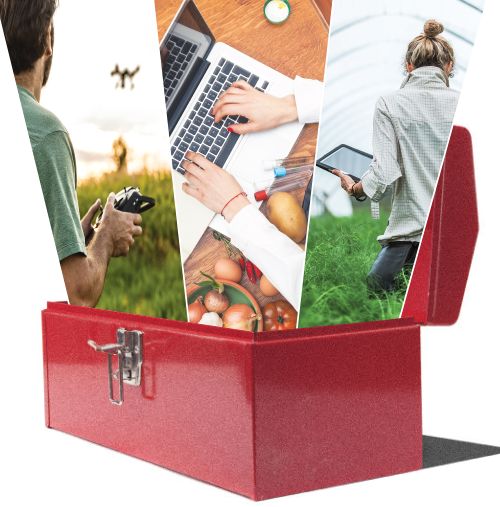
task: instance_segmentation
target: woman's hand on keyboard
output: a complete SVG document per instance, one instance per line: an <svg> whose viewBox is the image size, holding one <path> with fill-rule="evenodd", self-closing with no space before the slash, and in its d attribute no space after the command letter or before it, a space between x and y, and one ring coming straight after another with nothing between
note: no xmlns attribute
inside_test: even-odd
<svg viewBox="0 0 500 507"><path fill-rule="evenodd" d="M186 159L181 164L182 168L186 171L185 176L188 182L183 184L183 191L199 201L214 212L219 213L224 210L223 217L230 222L235 215L243 208L249 204L249 200L245 196L241 187L235 178L227 172L209 161L200 154L189 151L186 154Z"/></svg>
<svg viewBox="0 0 500 507"><path fill-rule="evenodd" d="M223 93L214 106L212 112L217 123L227 116L242 116L248 119L248 123L237 123L227 128L231 132L242 134L266 130L297 120L298 115L294 96L292 95L280 98L258 91L244 81L237 81Z"/></svg>

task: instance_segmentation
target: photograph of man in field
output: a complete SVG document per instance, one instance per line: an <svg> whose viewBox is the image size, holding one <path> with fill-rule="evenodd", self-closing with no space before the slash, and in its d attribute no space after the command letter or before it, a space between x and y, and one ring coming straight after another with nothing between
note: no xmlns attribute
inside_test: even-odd
<svg viewBox="0 0 500 507"><path fill-rule="evenodd" d="M49 0L0 0L0 16L60 263L70 303L162 317L185 319L184 296L168 158L168 136L163 115L156 113L163 106L161 77L154 32L146 27L149 18L154 28L154 4L148 10L138 1L80 2ZM124 189L129 189L129 195L153 195L157 205L143 217L136 208L118 208ZM124 86L117 86L113 69L122 70ZM151 89L156 81L158 88L157 101ZM133 27L134 36L126 32ZM90 38L88 26L93 26ZM58 118L63 118L68 129Z"/></svg>

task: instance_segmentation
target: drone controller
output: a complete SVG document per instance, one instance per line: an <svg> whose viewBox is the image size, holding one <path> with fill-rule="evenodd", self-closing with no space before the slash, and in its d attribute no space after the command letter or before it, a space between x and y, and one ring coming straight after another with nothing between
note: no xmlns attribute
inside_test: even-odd
<svg viewBox="0 0 500 507"><path fill-rule="evenodd" d="M127 187L116 194L114 208L120 211L134 213L142 213L154 207L156 199L142 195L138 187Z"/></svg>
<svg viewBox="0 0 500 507"><path fill-rule="evenodd" d="M124 189L117 193L115 197L114 208L119 211L133 213L138 213L140 214L154 207L156 203L155 199L141 194L139 188L135 187L125 187ZM94 226L94 228L98 227L103 215L103 211L101 208L101 212L98 217Z"/></svg>

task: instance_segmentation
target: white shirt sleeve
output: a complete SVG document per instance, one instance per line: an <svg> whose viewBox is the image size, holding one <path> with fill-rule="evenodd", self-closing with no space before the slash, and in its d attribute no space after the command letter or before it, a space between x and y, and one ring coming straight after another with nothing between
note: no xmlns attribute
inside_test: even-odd
<svg viewBox="0 0 500 507"><path fill-rule="evenodd" d="M298 115L298 121L303 124L310 123L318 123L319 121L323 96L323 82L309 79L305 79L296 75L294 83L294 93Z"/></svg>
<svg viewBox="0 0 500 507"><path fill-rule="evenodd" d="M256 265L283 296L298 310L301 298L305 252L292 240L280 231L253 205L248 205L238 212L229 224L230 235L232 244L240 250L250 261Z"/></svg>
<svg viewBox="0 0 500 507"><path fill-rule="evenodd" d="M364 193L374 202L378 202L381 200L389 186L402 176L402 172L398 160L398 146L399 144L394 126L390 117L385 101L381 97L377 102L374 116L373 135L373 160L368 170L361 178Z"/></svg>

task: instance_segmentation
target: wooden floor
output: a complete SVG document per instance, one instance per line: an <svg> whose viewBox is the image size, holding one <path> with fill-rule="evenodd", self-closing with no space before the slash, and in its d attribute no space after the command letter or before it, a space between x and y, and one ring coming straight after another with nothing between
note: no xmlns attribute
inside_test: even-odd
<svg viewBox="0 0 500 507"><path fill-rule="evenodd" d="M278 26L270 24L263 15L263 0L197 0L196 4L218 42L223 42L237 49L292 78L298 75L307 78L323 80L328 40L328 26L325 20L329 18L328 0L316 3L311 0L291 0L292 11L288 20L283 24ZM212 274L215 261L226 254L224 245L214 239L212 230L208 228L195 249L184 265L186 288L201 279L200 270ZM180 0L155 0L158 26L158 39L162 40L180 5ZM302 131L290 155L295 156L315 156L317 137L317 125L308 125ZM262 295L257 285L253 285L245 275L241 283L254 295L261 306L271 300L283 299L280 295L269 299ZM301 203L309 179L304 178L303 186L295 192Z"/></svg>

